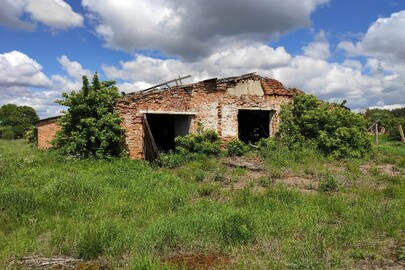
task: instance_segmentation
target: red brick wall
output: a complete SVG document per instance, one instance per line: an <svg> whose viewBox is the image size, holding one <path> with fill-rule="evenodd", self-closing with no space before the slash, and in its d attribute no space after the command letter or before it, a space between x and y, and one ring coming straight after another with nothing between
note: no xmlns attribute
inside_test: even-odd
<svg viewBox="0 0 405 270"><path fill-rule="evenodd" d="M197 127L197 123L201 123L203 127L216 130L221 137L225 140L232 138L238 138L238 123L237 116L239 109L251 109L272 110L274 113L271 123L271 130L273 134L277 130L279 123L279 116L280 106L284 103L291 101L292 97L300 91L287 89L278 81L254 75L249 76L251 77L245 78L238 77L219 80L209 80L186 86L173 87L167 90L159 90L131 95L128 95L116 102L116 108L124 119L123 124L126 130L126 146L132 158L143 158L143 140L144 136L143 123L143 114L153 112L166 113L171 112L182 113L195 113L191 124L190 133L196 132ZM261 85L262 95L243 94L238 96L230 94L229 89L236 87L242 83L256 82L256 86Z"/></svg>
<svg viewBox="0 0 405 270"><path fill-rule="evenodd" d="M193 115L189 132L195 134L199 122L203 127L216 130L223 140L228 140L232 138L238 138L238 121L237 117L239 109L247 109L270 110L274 112L270 125L271 134L277 131L279 124L279 112L282 104L291 101L293 96L302 91L294 89L286 89L279 81L254 75L240 76L218 80L208 80L189 85L173 87L167 90L156 90L128 95L116 101L115 107L123 119L122 125L126 130L126 139L125 143L131 157L139 159L144 157L143 148L144 133L143 126L143 114L148 113L184 113ZM51 146L50 142L60 128L55 118L38 122L38 148L45 149ZM248 92L235 94L235 89L244 83ZM249 87L255 88L259 92L249 92Z"/></svg>
<svg viewBox="0 0 405 270"><path fill-rule="evenodd" d="M57 119L52 119L48 120L45 120L41 121L37 124L38 134L38 148L43 149L47 149L51 147L52 146L50 143L54 138L56 134L57 131L59 131L61 127L56 123Z"/></svg>

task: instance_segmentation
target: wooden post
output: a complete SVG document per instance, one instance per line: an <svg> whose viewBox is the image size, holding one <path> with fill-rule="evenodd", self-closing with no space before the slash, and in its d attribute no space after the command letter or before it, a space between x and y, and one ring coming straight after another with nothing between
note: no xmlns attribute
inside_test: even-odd
<svg viewBox="0 0 405 270"><path fill-rule="evenodd" d="M378 137L378 125L376 122L375 127L375 133L374 131L375 137L375 144L378 145L379 144Z"/></svg>
<svg viewBox="0 0 405 270"><path fill-rule="evenodd" d="M401 140L405 145L405 140L404 133L402 127L401 123L400 125L399 123L398 128L400 133L401 139Z"/></svg>

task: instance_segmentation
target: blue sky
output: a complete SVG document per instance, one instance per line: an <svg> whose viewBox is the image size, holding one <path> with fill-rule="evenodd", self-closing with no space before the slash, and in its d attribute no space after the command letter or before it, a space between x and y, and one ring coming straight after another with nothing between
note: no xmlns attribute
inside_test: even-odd
<svg viewBox="0 0 405 270"><path fill-rule="evenodd" d="M10 103L35 107L41 118L60 114L60 107L53 102L61 97L61 93L81 89L81 75L91 76L96 70L102 79L116 80L121 91L132 92L183 75L192 75L191 82L213 77L228 77L253 72L280 80L286 87L297 87L324 100L339 102L346 99L349 107L355 110L366 107L396 108L405 104L405 1L401 0L221 0L158 0L154 1L142 0L125 1L101 0L64 1L60 0L3 0L0 4L0 105Z"/></svg>

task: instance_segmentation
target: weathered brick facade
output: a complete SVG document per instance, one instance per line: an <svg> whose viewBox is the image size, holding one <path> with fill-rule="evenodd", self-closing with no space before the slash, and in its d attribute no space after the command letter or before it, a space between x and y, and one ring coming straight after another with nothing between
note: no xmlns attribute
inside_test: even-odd
<svg viewBox="0 0 405 270"><path fill-rule="evenodd" d="M201 124L204 128L216 130L222 139L238 138L238 111L243 110L269 111L271 115L269 131L271 135L278 129L280 106L284 103L291 101L292 97L302 91L294 89L287 89L278 81L253 74L248 74L243 76L220 79L211 79L192 84L172 87L168 89L159 89L129 94L116 101L116 108L123 119L123 125L126 130L126 144L131 158L144 158L144 120L143 115L157 114L180 115L190 115L191 121L188 132L195 133L198 125Z"/></svg>
<svg viewBox="0 0 405 270"><path fill-rule="evenodd" d="M56 132L60 130L61 126L57 124L57 119L60 117L51 117L53 118L49 118L42 120L41 120L37 123L38 137L38 148L43 149L47 149L51 147L52 146L50 143L54 138L56 134Z"/></svg>
<svg viewBox="0 0 405 270"><path fill-rule="evenodd" d="M255 74L247 74L242 76L219 79L211 79L187 85L181 85L165 89L157 89L132 93L116 100L115 107L123 119L122 125L126 130L126 139L125 143L131 157L136 159L145 158L144 148L145 130L144 116L168 116L176 118L182 133L195 133L200 125L204 128L215 130L224 141L240 137L240 130L238 118L240 110L265 113L268 118L267 124L268 136L277 131L279 124L279 113L282 104L291 101L294 95L303 91L295 89L287 89L277 80L262 77ZM51 147L50 142L60 128L56 122L57 117L42 120L37 124L38 130L38 147L43 149ZM154 122L155 132L159 132L159 126L164 125L167 118L163 117ZM165 137L163 130L160 136ZM256 118L252 114L252 122ZM245 122L249 122L249 115L247 121L245 116Z"/></svg>

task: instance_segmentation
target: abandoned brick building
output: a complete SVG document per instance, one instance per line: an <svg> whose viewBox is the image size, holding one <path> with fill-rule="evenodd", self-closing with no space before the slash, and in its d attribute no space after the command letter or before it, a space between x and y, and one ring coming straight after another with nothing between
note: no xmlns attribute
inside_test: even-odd
<svg viewBox="0 0 405 270"><path fill-rule="evenodd" d="M59 116L48 118L38 121L36 125L38 133L37 142L38 148L42 149L46 149L51 147L51 142L55 136L57 132L58 131L59 131L61 127L57 123Z"/></svg>
<svg viewBox="0 0 405 270"><path fill-rule="evenodd" d="M156 158L158 152L174 149L175 145L174 139L178 136L196 132L198 127L215 130L223 140L237 138L246 142L255 142L264 137L269 137L277 130L279 123L279 114L281 105L291 100L293 96L302 91L295 89L287 89L278 81L251 73L245 75L220 79L214 78L191 84L174 86L163 89L151 89L127 94L116 101L115 107L123 119L122 125L126 130L126 139L125 144L131 157L136 159L145 158L149 160ZM38 127L38 146L46 145L45 140L50 141L49 136L40 134L46 131L50 134L45 127Z"/></svg>
<svg viewBox="0 0 405 270"><path fill-rule="evenodd" d="M222 139L227 140L233 138L238 138L246 142L255 142L264 137L268 137L277 130L279 122L279 113L281 104L287 102L301 90L287 89L277 80L262 77L253 73L240 76L221 79L211 79L187 85L180 85L168 88L137 92L130 94L116 101L116 108L123 119L123 125L126 130L126 144L131 158L142 158L153 159L155 150L167 150L175 148L174 137L196 132L199 125L206 129L214 129Z"/></svg>

